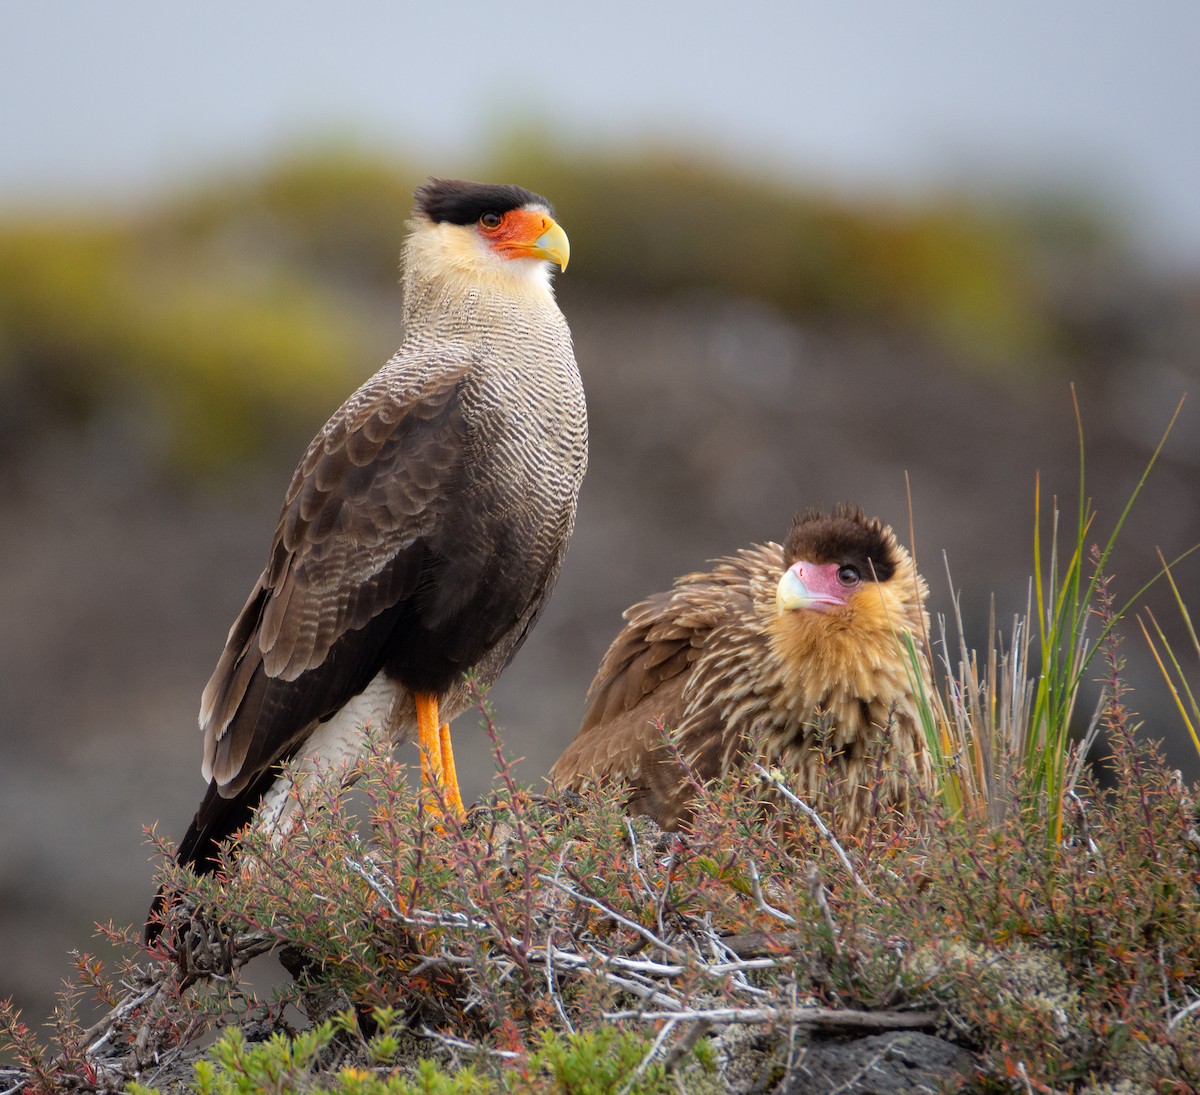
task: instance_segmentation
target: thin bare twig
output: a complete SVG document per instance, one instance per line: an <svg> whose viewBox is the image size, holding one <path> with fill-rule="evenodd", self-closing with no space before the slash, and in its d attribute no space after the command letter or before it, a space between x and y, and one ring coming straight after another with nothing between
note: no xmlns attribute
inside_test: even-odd
<svg viewBox="0 0 1200 1095"><path fill-rule="evenodd" d="M604 903L581 892L577 889L552 876L541 874L539 880L549 883L579 902L593 908L640 935L650 943L679 960L683 959L684 955L679 949L665 942L643 925L631 920L612 909Z"/></svg>
<svg viewBox="0 0 1200 1095"><path fill-rule="evenodd" d="M620 1090L619 1095L628 1095L638 1080L644 1073L667 1039L673 1031L678 1020L674 1019L668 1019L637 1067Z"/></svg>
<svg viewBox="0 0 1200 1095"><path fill-rule="evenodd" d="M664 1061L664 1066L667 1072L673 1072L680 1060L690 1052L701 1038L707 1035L712 1028L712 1022L702 1019L692 1024L687 1033L671 1050L667 1055Z"/></svg>
<svg viewBox="0 0 1200 1095"><path fill-rule="evenodd" d="M438 1032L427 1026L422 1026L416 1033L431 1040L452 1048L478 1054L508 1060L519 1058L521 1054L515 1051L501 1050L488 1047Z"/></svg>
<svg viewBox="0 0 1200 1095"><path fill-rule="evenodd" d="M826 890L821 880L819 871L814 864L809 863L807 871L807 879L811 895L820 912L834 950L837 955L841 957L842 951L840 940L840 934L834 921L826 896Z"/></svg>
<svg viewBox="0 0 1200 1095"><path fill-rule="evenodd" d="M628 1010L603 1013L604 1018L614 1021L637 1020L652 1022L663 1020L688 1021L706 1021L714 1025L771 1023L786 1021L826 1030L867 1031L922 1030L936 1028L939 1016L934 1012L876 1012L818 1007L780 1008L771 1007L741 1008L726 1007L703 1009L690 1008L667 1011L648 1011Z"/></svg>
<svg viewBox="0 0 1200 1095"><path fill-rule="evenodd" d="M865 895L874 900L874 894L858 874L845 851L834 835L815 810L796 795L786 784L780 775L756 763L752 768L762 779L778 791L787 801L798 809L813 822L822 836L834 851L856 885Z"/></svg>
<svg viewBox="0 0 1200 1095"><path fill-rule="evenodd" d="M1173 1030L1179 1022L1196 1011L1200 1010L1200 999L1197 999L1176 1013L1168 1022L1168 1030Z"/></svg>
<svg viewBox="0 0 1200 1095"><path fill-rule="evenodd" d="M756 863L752 859L747 863L751 884L752 892L759 910L777 920L790 926L795 926L798 922L793 916L774 907L767 902L762 889L760 875Z"/></svg>

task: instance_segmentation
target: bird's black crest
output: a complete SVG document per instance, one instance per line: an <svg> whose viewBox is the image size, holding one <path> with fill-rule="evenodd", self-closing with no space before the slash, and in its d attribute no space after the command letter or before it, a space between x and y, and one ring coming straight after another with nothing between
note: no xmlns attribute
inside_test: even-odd
<svg viewBox="0 0 1200 1095"><path fill-rule="evenodd" d="M894 550L895 542L892 532L877 519L869 519L860 507L839 504L829 514L810 508L796 518L785 545L785 559L787 566L800 559L820 564L835 563L856 565L864 575L873 575L880 583L889 580L895 571L898 561Z"/></svg>
<svg viewBox="0 0 1200 1095"><path fill-rule="evenodd" d="M489 212L503 214L531 203L540 204L553 214L552 208L546 199L535 193L514 184L485 184L456 180L432 179L416 190L415 199L418 208L435 223L444 222L460 225L474 224L484 214Z"/></svg>

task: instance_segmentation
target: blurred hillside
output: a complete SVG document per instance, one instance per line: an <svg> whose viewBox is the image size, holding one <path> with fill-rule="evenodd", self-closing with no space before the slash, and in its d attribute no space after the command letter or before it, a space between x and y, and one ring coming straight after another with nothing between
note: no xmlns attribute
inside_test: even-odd
<svg viewBox="0 0 1200 1095"><path fill-rule="evenodd" d="M952 611L944 552L975 643L982 643L992 593L1002 627L1027 605L1035 474L1073 522L1079 460L1068 385L1077 385L1087 439L1087 479L1105 539L1182 394L1193 392L1116 554L1116 590L1128 598L1153 574L1157 547L1171 556L1199 541L1200 286L1155 278L1133 267L1115 226L1067 199L869 205L697 161L652 154L595 160L559 157L530 140L472 174L520 182L551 197L572 240L572 266L558 283L589 397L593 444L575 540L551 608L492 699L521 775L535 783L575 731L588 681L627 604L720 553L784 534L795 509L849 499L894 523L908 541L910 486L917 553L939 615ZM226 631L263 562L284 488L304 444L343 397L384 361L400 340L396 263L413 187L424 177L414 166L340 152L280 162L264 172L209 182L148 210L0 217L0 817L0 994L14 993L33 1021L46 1011L68 947L83 945L93 919L138 920L152 888L140 826L156 821L178 837L202 792L195 710ZM1136 705L1175 761L1196 774L1196 762L1132 625L1126 645ZM465 793L486 788L492 758L465 718L456 737ZM1177 574L1185 597L1200 605L1200 561L1189 559ZM1156 613L1172 629L1178 621L1166 598L1153 597Z"/></svg>

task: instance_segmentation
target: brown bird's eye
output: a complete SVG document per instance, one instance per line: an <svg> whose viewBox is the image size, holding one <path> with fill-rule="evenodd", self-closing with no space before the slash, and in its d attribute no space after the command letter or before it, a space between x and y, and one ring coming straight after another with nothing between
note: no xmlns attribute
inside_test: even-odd
<svg viewBox="0 0 1200 1095"><path fill-rule="evenodd" d="M846 565L839 568L837 575L840 582L844 585L850 586L858 583L861 579L861 574L856 566Z"/></svg>
<svg viewBox="0 0 1200 1095"><path fill-rule="evenodd" d="M503 218L500 214L493 212L486 212L480 218L480 223L485 229L494 230L500 226Z"/></svg>

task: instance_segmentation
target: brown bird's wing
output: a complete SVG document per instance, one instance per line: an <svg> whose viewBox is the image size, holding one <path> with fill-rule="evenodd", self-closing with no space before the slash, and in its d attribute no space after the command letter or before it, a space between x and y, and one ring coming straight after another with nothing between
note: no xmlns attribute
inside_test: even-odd
<svg viewBox="0 0 1200 1095"><path fill-rule="evenodd" d="M203 695L200 720L205 736L205 773L227 799L249 788L272 765L293 754L316 722L329 717L366 686L379 670L400 606L417 597L432 598L424 580L430 548L461 480L466 431L460 400L460 383L471 362L407 362L401 372L394 361L347 401L310 445L289 487L272 545L269 562L231 630L225 649Z"/></svg>
<svg viewBox="0 0 1200 1095"><path fill-rule="evenodd" d="M629 608L625 614L626 624L606 652L588 694L586 711L579 734L554 764L550 779L559 787L576 790L592 783L616 783L630 789L629 809L650 814L665 828L677 827L691 793L685 775L666 746L663 728L694 741L705 736L706 729L719 734L719 716L714 707L693 704L691 672L714 632L733 614L750 607L746 597L708 573L683 576L670 592L657 594ZM705 779L717 773L696 773Z"/></svg>

